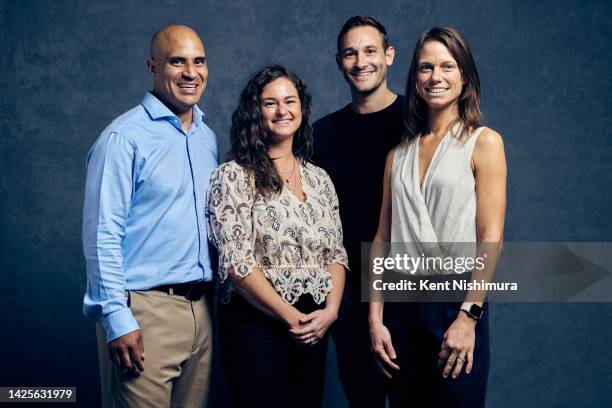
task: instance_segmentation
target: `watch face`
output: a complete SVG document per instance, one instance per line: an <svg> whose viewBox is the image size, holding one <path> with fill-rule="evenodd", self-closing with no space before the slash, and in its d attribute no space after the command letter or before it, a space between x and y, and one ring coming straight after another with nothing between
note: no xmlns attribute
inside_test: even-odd
<svg viewBox="0 0 612 408"><path fill-rule="evenodd" d="M483 309L481 306L474 304L470 306L470 314L474 317L478 319L480 319L481 318L483 313Z"/></svg>

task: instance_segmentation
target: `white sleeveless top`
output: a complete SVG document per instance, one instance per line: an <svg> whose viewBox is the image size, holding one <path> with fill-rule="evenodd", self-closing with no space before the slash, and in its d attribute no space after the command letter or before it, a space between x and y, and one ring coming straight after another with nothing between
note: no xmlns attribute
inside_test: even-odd
<svg viewBox="0 0 612 408"><path fill-rule="evenodd" d="M395 149L392 167L391 184L392 215L391 222L391 243L415 243L406 246L405 251L412 255L439 256L442 252L437 243L457 243L451 252L453 256L475 256L476 230L476 200L475 179L471 165L472 152L478 137L484 128L480 127L461 140L457 136L460 129L457 125L443 137L435 151L430 164L424 176L422 190L419 184L419 137L406 144L402 144ZM441 271L422 271L421 274L449 273ZM444 254L449 256L449 248L445 247ZM397 244L392 244L397 247L392 251L398 252ZM461 243L471 243L468 245L458 245Z"/></svg>

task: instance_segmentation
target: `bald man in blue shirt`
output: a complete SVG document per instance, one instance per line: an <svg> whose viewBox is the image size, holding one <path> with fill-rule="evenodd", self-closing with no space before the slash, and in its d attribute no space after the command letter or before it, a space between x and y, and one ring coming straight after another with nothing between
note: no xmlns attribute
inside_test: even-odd
<svg viewBox="0 0 612 408"><path fill-rule="evenodd" d="M103 348L107 343L112 367L114 406L205 406L208 392L212 338L210 318L204 297L212 277L204 208L210 176L218 163L217 143L215 135L204 122L204 113L196 106L206 86L208 71L203 43L196 33L186 26L167 26L154 35L147 65L153 80L153 90L145 94L141 104L115 119L101 134L87 156L87 175L83 219L83 243L87 269L87 286L83 309L85 315L96 320L104 328Z"/></svg>

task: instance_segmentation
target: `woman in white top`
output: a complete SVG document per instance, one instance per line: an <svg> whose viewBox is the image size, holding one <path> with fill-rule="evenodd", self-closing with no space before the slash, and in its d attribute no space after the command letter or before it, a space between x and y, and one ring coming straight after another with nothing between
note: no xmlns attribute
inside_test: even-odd
<svg viewBox="0 0 612 408"><path fill-rule="evenodd" d="M406 86L405 122L407 129L403 142L389 153L385 168L383 197L379 225L374 242L414 243L423 248L442 243L461 243L484 249L483 243L489 243L488 251L493 255L482 270L471 270L472 280L490 277L498 249L502 242L506 199L506 165L502 138L496 131L482 126L480 108L480 83L469 45L459 32L449 27L435 27L421 34L415 49ZM488 315L484 292L467 292L466 302L452 303L395 303L371 302L369 318L372 346L383 370L390 379L390 407L416 406L447 407L484 407L489 362Z"/></svg>
<svg viewBox="0 0 612 408"><path fill-rule="evenodd" d="M328 330L337 317L344 284L347 258L343 244L337 197L331 181L325 172L308 161L312 153L312 129L309 122L311 97L303 81L281 66L269 66L254 74L241 94L239 105L232 117L230 161L222 165L213 173L209 190L208 215L212 241L219 251L219 271L222 302L219 307L221 355L233 405L237 407L320 407L323 392Z"/></svg>

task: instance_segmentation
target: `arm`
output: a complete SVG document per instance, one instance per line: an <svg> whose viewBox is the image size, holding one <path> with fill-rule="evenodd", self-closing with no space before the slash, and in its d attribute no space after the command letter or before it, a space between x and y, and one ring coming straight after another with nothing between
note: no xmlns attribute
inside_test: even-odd
<svg viewBox="0 0 612 408"><path fill-rule="evenodd" d="M325 259L325 267L330 275L332 282L332 289L325 299L326 304L324 309L317 310L305 316L300 322L305 326L301 329L291 331L296 338L302 342L313 344L319 341L325 334L329 328L337 319L345 284L346 274L345 270L348 266L348 259L346 251L343 245L343 233L339 209L339 201L330 177L323 171L323 191L329 193L329 210L326 226L329 230L329 239L327 246L328 251L324 251Z"/></svg>
<svg viewBox="0 0 612 408"><path fill-rule="evenodd" d="M230 267L228 270L228 275L243 297L253 306L264 313L286 324L290 330L298 328L302 326L300 321L305 315L292 306L285 302L272 286L259 268L254 267L249 274L243 277L235 273L234 269Z"/></svg>
<svg viewBox="0 0 612 408"><path fill-rule="evenodd" d="M375 353L380 368L387 377L391 377L391 370L399 370L399 366L393 360L397 357L393 347L391 337L389 331L383 323L383 318L384 302L381 300L370 302L369 311L369 322L372 351ZM388 153L386 160L383 181L383 194L378 227L374 239L370 258L381 256L385 255L377 252L382 251L382 246L375 244L380 243L389 242L391 234L391 172L395 148ZM372 273L368 270L368 277Z"/></svg>
<svg viewBox="0 0 612 408"><path fill-rule="evenodd" d="M86 316L95 320L103 326L106 332L111 360L120 366L131 369L134 365L141 370L144 357L142 333L125 300L125 278L121 245L124 236L128 213L131 205L133 187L134 147L117 133L107 133L100 136L87 158L87 174L84 205L82 235L87 274L87 289L84 298L83 311Z"/></svg>
<svg viewBox="0 0 612 408"><path fill-rule="evenodd" d="M472 280L479 280L491 281L494 273L503 237L504 222L506 201L506 163L502 137L496 132L487 128L482 131L476 143L472 157L472 163L476 180L477 210L476 219L478 246L478 257L483 257L485 266L481 269L475 269L472 274ZM472 371L476 320L470 317L463 311L459 311L456 319L451 325L445 334L440 353L439 366L444 365L443 374L445 378L452 374L452 378L457 378L465 362L465 370L468 375ZM472 302L482 306L486 296L486 291L469 291L466 297L466 302Z"/></svg>

